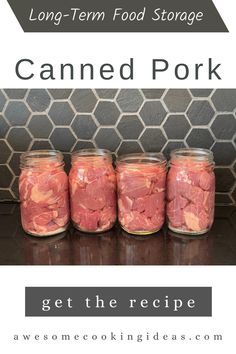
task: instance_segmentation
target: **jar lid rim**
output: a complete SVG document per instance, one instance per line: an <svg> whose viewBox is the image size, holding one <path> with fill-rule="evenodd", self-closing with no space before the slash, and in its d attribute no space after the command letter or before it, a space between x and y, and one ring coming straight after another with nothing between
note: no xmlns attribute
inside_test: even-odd
<svg viewBox="0 0 236 354"><path fill-rule="evenodd" d="M33 150L27 151L21 154L21 160L27 158L37 158L56 157L56 156L61 158L62 160L63 158L63 156L61 152L57 150L49 150L44 149L40 150Z"/></svg>
<svg viewBox="0 0 236 354"><path fill-rule="evenodd" d="M139 153L134 153L124 154L118 157L117 160L118 163L125 163L129 164L140 162L147 162L156 164L157 163L162 164L166 164L166 160L165 156L161 153L149 152L143 152Z"/></svg>
<svg viewBox="0 0 236 354"><path fill-rule="evenodd" d="M81 156L87 157L100 156L108 155L111 156L112 154L112 152L107 149L91 148L87 149L81 149L77 150L72 153L72 157Z"/></svg>
<svg viewBox="0 0 236 354"><path fill-rule="evenodd" d="M171 151L170 155L171 159L192 158L193 158L197 160L198 161L203 161L207 160L213 162L213 157L214 159L213 153L211 150L202 148L179 148L181 149L176 149L172 151Z"/></svg>
<svg viewBox="0 0 236 354"><path fill-rule="evenodd" d="M42 165L49 161L55 163L59 166L63 166L64 164L64 160L63 155L60 151L56 150L48 150L44 149L46 150L32 150L22 153L20 157L20 168L27 168L25 167L31 168L29 167L36 168L43 168Z"/></svg>

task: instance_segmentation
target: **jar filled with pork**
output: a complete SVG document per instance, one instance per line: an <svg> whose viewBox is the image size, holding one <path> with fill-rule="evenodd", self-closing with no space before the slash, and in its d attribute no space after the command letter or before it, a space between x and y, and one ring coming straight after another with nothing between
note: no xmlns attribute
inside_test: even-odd
<svg viewBox="0 0 236 354"><path fill-rule="evenodd" d="M142 235L155 233L161 229L163 225L165 217L165 194L166 172L166 160L162 154L152 153L140 153L136 154L130 154L121 156L117 162L117 174L118 196L118 216L121 227L127 232L133 234Z"/></svg>
<svg viewBox="0 0 236 354"><path fill-rule="evenodd" d="M213 155L211 151L203 149L195 149L180 149L176 150L171 153L170 169L168 174L167 183L167 209L168 227L174 232L193 235L198 235L206 233L211 227L213 223L214 217L215 191L215 179Z"/></svg>
<svg viewBox="0 0 236 354"><path fill-rule="evenodd" d="M69 222L69 201L68 178L64 170L63 156L59 151L40 150L23 153L20 160L21 166L21 174L19 180L19 190L21 206L21 220L24 231L31 235L38 236L51 236L62 232L66 230Z"/></svg>
<svg viewBox="0 0 236 354"><path fill-rule="evenodd" d="M112 163L112 157L109 151L101 149L86 149L72 153L72 167L69 176L71 216L74 225L78 230L91 233L103 232L111 229L116 221L117 214L116 207L116 178Z"/></svg>

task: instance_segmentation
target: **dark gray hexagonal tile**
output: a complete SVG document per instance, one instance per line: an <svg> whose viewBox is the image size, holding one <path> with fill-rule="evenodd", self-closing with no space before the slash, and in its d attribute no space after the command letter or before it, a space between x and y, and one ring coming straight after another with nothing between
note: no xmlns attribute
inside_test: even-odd
<svg viewBox="0 0 236 354"><path fill-rule="evenodd" d="M217 168L215 169L216 179L216 191L219 192L230 192L235 182L235 180L234 176L229 168Z"/></svg>
<svg viewBox="0 0 236 354"><path fill-rule="evenodd" d="M92 112L97 102L97 98L96 97L91 89L76 89L71 96L70 100L77 112L85 113L90 112Z"/></svg>
<svg viewBox="0 0 236 354"><path fill-rule="evenodd" d="M8 201L13 200L13 197L10 191L6 189L4 190L5 189L0 189L0 200L3 201Z"/></svg>
<svg viewBox="0 0 236 354"><path fill-rule="evenodd" d="M214 159L217 165L221 165L222 166L227 165L231 165L234 161L236 156L236 152L234 147L232 143L228 142L216 142L213 147L212 150L212 151L214 155Z"/></svg>
<svg viewBox="0 0 236 354"><path fill-rule="evenodd" d="M9 203L11 204L0 204L0 215L13 215L16 211L17 208L18 210L18 206L14 203ZM2 190L9 190L4 188L3 188ZM10 189L9 191L11 192ZM14 239L14 234L13 237ZM7 237L9 237L8 235Z"/></svg>
<svg viewBox="0 0 236 354"><path fill-rule="evenodd" d="M233 169L236 175L236 161L233 166Z"/></svg>
<svg viewBox="0 0 236 354"><path fill-rule="evenodd" d="M166 121L163 126L164 129L169 139L184 139L188 132L189 132L190 126L190 125L185 115L176 115L172 114L174 115L169 115Z"/></svg>
<svg viewBox="0 0 236 354"><path fill-rule="evenodd" d="M97 95L100 97L98 98L107 99L113 99L115 96L118 90L116 89L96 89Z"/></svg>
<svg viewBox="0 0 236 354"><path fill-rule="evenodd" d="M190 133L186 141L189 147L202 148L210 149L214 142L214 140L208 129L202 128L194 128Z"/></svg>
<svg viewBox="0 0 236 354"><path fill-rule="evenodd" d="M117 107L115 103L110 101L100 101L98 104L94 113L96 118L100 124L101 125L115 125L120 115L120 112Z"/></svg>
<svg viewBox="0 0 236 354"><path fill-rule="evenodd" d="M232 194L231 194L233 199L236 205L236 187L235 187L232 192Z"/></svg>
<svg viewBox="0 0 236 354"><path fill-rule="evenodd" d="M94 121L92 117L93 116L86 114L88 115L77 115L74 120L71 126L74 132L78 138L83 139L91 139L95 133L97 129L97 126Z"/></svg>
<svg viewBox="0 0 236 354"><path fill-rule="evenodd" d="M117 126L117 128L120 133L124 139L138 139L138 138L143 130L144 127L137 115L123 115L120 121Z"/></svg>
<svg viewBox="0 0 236 354"><path fill-rule="evenodd" d="M125 154L133 153L137 153L142 152L142 150L140 146L137 141L123 141L120 146L117 152L117 153L119 156Z"/></svg>
<svg viewBox="0 0 236 354"><path fill-rule="evenodd" d="M236 89L217 89L214 93L212 97L212 101L214 105L218 111L227 112L232 112L236 107Z"/></svg>
<svg viewBox="0 0 236 354"><path fill-rule="evenodd" d="M110 150L111 152L115 152L121 141L114 128L101 128L96 135L95 140L97 147Z"/></svg>
<svg viewBox="0 0 236 354"><path fill-rule="evenodd" d="M163 152L164 155L169 161L170 157L170 153L174 150L184 148L186 147L184 143L185 142L179 141L168 141L164 148L162 152Z"/></svg>
<svg viewBox="0 0 236 354"><path fill-rule="evenodd" d="M27 90L28 89L4 89L5 94L7 95L9 99L23 99L25 97Z"/></svg>
<svg viewBox="0 0 236 354"><path fill-rule="evenodd" d="M8 167L9 166L4 165L0 165L0 184L1 188L8 188L12 182L13 176L11 172Z"/></svg>
<svg viewBox="0 0 236 354"><path fill-rule="evenodd" d="M91 149L95 148L95 145L90 141L83 141L81 140L77 142L73 149L73 151L77 151L83 149Z"/></svg>
<svg viewBox="0 0 236 354"><path fill-rule="evenodd" d="M72 91L72 89L50 89L48 90L51 95L52 95L53 99L57 100L62 99L67 99L70 95Z"/></svg>
<svg viewBox="0 0 236 354"><path fill-rule="evenodd" d="M146 99L160 99L163 95L165 91L165 89L142 89L142 91Z"/></svg>
<svg viewBox="0 0 236 354"><path fill-rule="evenodd" d="M5 116L9 123L13 126L17 125L20 126L25 125L30 115L30 112L24 102L20 101L10 101L7 106L5 112Z"/></svg>
<svg viewBox="0 0 236 354"><path fill-rule="evenodd" d="M26 130L26 129L21 127L17 127L11 129L8 135L7 140L11 147L16 151L21 151L23 152L27 150L30 144L31 140L31 138L29 134Z"/></svg>
<svg viewBox="0 0 236 354"><path fill-rule="evenodd" d="M164 101L168 108L170 112L185 112L191 100L191 97L189 93L186 89L169 89L165 96L164 97Z"/></svg>
<svg viewBox="0 0 236 354"><path fill-rule="evenodd" d="M146 102L145 102L140 112L140 116L145 124L146 125L148 126L153 125L160 125L164 119L167 113L162 104L160 101L148 101Z"/></svg>
<svg viewBox="0 0 236 354"><path fill-rule="evenodd" d="M1 139L0 142L0 164L5 164L9 158L10 156L12 151L11 150L4 140Z"/></svg>
<svg viewBox="0 0 236 354"><path fill-rule="evenodd" d="M193 96L196 97L209 97L213 90L211 89L192 89L190 90Z"/></svg>
<svg viewBox="0 0 236 354"><path fill-rule="evenodd" d="M235 210L231 212L230 218L230 222L234 229L235 232L236 228L236 208L233 209ZM233 210L230 208L231 209L227 208L230 212L230 209ZM224 209L226 209L225 207ZM232 262L231 264L233 264ZM235 207L235 204L234 205Z"/></svg>
<svg viewBox="0 0 236 354"><path fill-rule="evenodd" d="M122 89L119 93L117 97L117 102L120 108L123 112L137 112L141 106L143 99L138 89Z"/></svg>
<svg viewBox="0 0 236 354"><path fill-rule="evenodd" d="M214 111L210 104L207 100L198 100L192 102L187 112L187 115L193 126L194 125L206 125L210 122L213 117L215 112Z"/></svg>
<svg viewBox="0 0 236 354"><path fill-rule="evenodd" d="M31 89L28 95L26 100L33 112L42 112L46 110L49 107L50 103L51 100L49 95L45 89Z"/></svg>
<svg viewBox="0 0 236 354"><path fill-rule="evenodd" d="M166 142L166 139L163 134L161 130L156 128L147 128L142 135L140 139L141 143L143 147L146 152L160 152L164 146Z"/></svg>
<svg viewBox="0 0 236 354"><path fill-rule="evenodd" d="M236 119L234 115L232 114L221 114L216 117L211 125L211 129L217 139L224 139L228 140L232 139L236 131Z"/></svg>
<svg viewBox="0 0 236 354"><path fill-rule="evenodd" d="M227 205L232 204L232 201L229 195L225 193L226 194L222 193L216 193L215 197L215 201L216 205Z"/></svg>
<svg viewBox="0 0 236 354"><path fill-rule="evenodd" d="M50 137L51 142L53 145L55 149L65 152L70 152L76 140L69 128L61 128L57 127L59 128L55 128Z"/></svg>
<svg viewBox="0 0 236 354"><path fill-rule="evenodd" d="M31 150L49 150L53 148L51 142L48 140L43 140L39 139L41 140L34 140L32 146L31 145Z"/></svg>
<svg viewBox="0 0 236 354"><path fill-rule="evenodd" d="M70 125L75 115L74 111L73 111L68 102L64 101L66 102L54 102L51 107L48 114L49 114L50 117L55 125Z"/></svg>
<svg viewBox="0 0 236 354"><path fill-rule="evenodd" d="M9 129L9 125L6 121L2 115L0 115L0 138L5 138L6 135Z"/></svg>
<svg viewBox="0 0 236 354"><path fill-rule="evenodd" d="M19 179L17 176L14 180L13 185L12 183L11 189L14 194L14 196L18 201L19 199Z"/></svg>
<svg viewBox="0 0 236 354"><path fill-rule="evenodd" d="M231 208L227 210L226 209L225 207L225 211L228 212L227 215L228 216L230 217L230 221L232 224L234 228L235 231L236 229L236 208L235 208L232 210ZM235 202L234 205L235 207ZM231 214L230 212L231 210ZM230 214L232 215L229 215Z"/></svg>
<svg viewBox="0 0 236 354"><path fill-rule="evenodd" d="M12 170L16 176L19 176L21 171L20 168L20 159L21 153L15 153L15 151L12 155L12 156L9 162L9 165Z"/></svg>
<svg viewBox="0 0 236 354"><path fill-rule="evenodd" d="M4 108L6 101L6 99L1 90L0 91L0 112L2 112Z"/></svg>
<svg viewBox="0 0 236 354"><path fill-rule="evenodd" d="M35 138L48 138L53 128L53 126L47 115L33 115L30 120L29 125L28 123L28 128L31 133L34 137Z"/></svg>

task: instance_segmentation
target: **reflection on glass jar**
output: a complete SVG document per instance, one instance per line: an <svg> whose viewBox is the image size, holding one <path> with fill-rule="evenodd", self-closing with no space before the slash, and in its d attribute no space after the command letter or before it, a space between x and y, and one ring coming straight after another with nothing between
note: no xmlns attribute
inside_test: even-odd
<svg viewBox="0 0 236 354"><path fill-rule="evenodd" d="M211 264L212 258L212 252L213 238L211 234L207 234L197 237L177 234L172 232L168 229L167 246L167 259L169 265L207 265Z"/></svg>
<svg viewBox="0 0 236 354"><path fill-rule="evenodd" d="M162 230L156 234L145 236L133 236L120 229L120 235L118 239L119 264L124 265L161 265L165 264L166 255L165 250L165 245L164 234Z"/></svg>
<svg viewBox="0 0 236 354"><path fill-rule="evenodd" d="M112 158L109 151L100 149L87 149L73 153L72 158L72 167L69 176L71 210L71 218L76 229L86 232L92 233L103 232L112 228L116 220L116 179L115 172L112 165Z"/></svg>
<svg viewBox="0 0 236 354"><path fill-rule="evenodd" d="M36 151L37 150L24 153L21 156L21 174L19 180L19 190L21 205L21 220L24 231L31 235L38 236L51 236L62 232L66 230L69 222L69 206L68 183L68 178L64 170L63 155L57 151L42 150Z"/></svg>
<svg viewBox="0 0 236 354"><path fill-rule="evenodd" d="M118 201L118 215L120 224L123 229L129 233L139 235L146 235L154 233L160 230L163 226L165 215L165 194L166 172L166 161L162 154L150 153L142 153L138 154L123 155L118 160L116 169L117 173Z"/></svg>
<svg viewBox="0 0 236 354"><path fill-rule="evenodd" d="M214 216L215 190L215 181L213 155L211 151L202 149L180 149L171 152L171 164L167 179L167 207L168 227L173 231L179 233L193 235L198 235L206 233L212 227Z"/></svg>
<svg viewBox="0 0 236 354"><path fill-rule="evenodd" d="M82 265L113 265L117 264L117 245L116 228L114 228L106 232L95 235L90 234L90 235L84 233L78 230L73 229L72 240L71 238L72 246L72 250L73 264Z"/></svg>
<svg viewBox="0 0 236 354"><path fill-rule="evenodd" d="M37 239L29 236L22 239L24 249L25 259L25 263L29 265L71 265L71 249L70 238L68 233L64 232L59 235L55 236L45 239Z"/></svg>

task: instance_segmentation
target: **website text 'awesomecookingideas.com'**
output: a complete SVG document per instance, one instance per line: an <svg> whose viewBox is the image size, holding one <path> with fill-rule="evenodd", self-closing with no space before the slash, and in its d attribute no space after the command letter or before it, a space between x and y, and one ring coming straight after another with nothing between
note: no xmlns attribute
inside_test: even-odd
<svg viewBox="0 0 236 354"><path fill-rule="evenodd" d="M149 332L148 331L136 333L137 332L124 332L108 331L110 332L98 333L72 333L74 334L64 333L20 333L14 334L12 338L13 341L26 342L31 342L35 341L40 342L70 342L74 341L81 342L125 342L168 342L173 341L177 342L190 341L201 342L205 341L210 342L219 341L219 342L223 341L223 335L219 333L201 333L199 330L199 333L186 334L182 333L161 333L157 331Z"/></svg>

